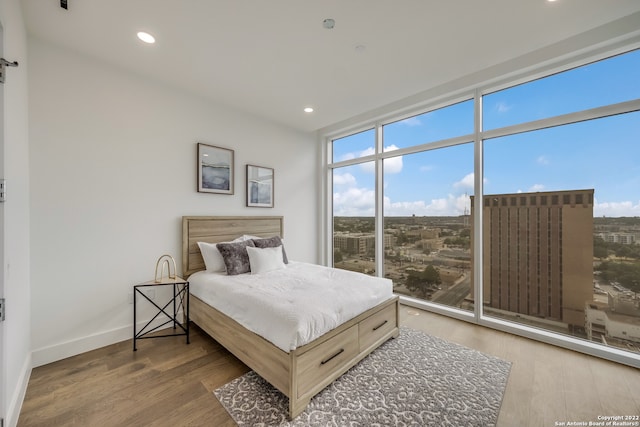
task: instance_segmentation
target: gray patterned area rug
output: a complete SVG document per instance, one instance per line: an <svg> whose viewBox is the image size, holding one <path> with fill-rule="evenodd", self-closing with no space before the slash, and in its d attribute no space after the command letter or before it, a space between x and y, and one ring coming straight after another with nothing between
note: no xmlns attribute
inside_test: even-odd
<svg viewBox="0 0 640 427"><path fill-rule="evenodd" d="M400 336L387 342L313 398L306 410L292 421L287 420L288 399L277 390L252 371L214 391L215 395L240 427L249 426L434 426L495 426L511 366L509 362L454 343L402 326Z"/></svg>

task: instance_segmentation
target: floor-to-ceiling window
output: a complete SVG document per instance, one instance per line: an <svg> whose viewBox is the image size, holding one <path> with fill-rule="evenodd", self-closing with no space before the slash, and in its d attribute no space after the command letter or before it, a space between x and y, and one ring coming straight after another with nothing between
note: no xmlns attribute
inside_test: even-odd
<svg viewBox="0 0 640 427"><path fill-rule="evenodd" d="M333 227L333 266L340 268L374 275L376 273L375 262L375 164L371 159L375 152L375 132L373 128L332 141L332 155L334 167L331 174L332 189Z"/></svg>
<svg viewBox="0 0 640 427"><path fill-rule="evenodd" d="M640 67L640 51L635 51L495 92L484 96L483 130L500 135L483 140L484 177L482 264L483 304L486 315L633 352L640 353L640 301L635 297L640 290L640 113L632 102L640 98L640 83L635 71Z"/></svg>
<svg viewBox="0 0 640 427"><path fill-rule="evenodd" d="M473 147L474 111L471 99L381 126L384 155L382 160L383 186L383 215L384 275L393 280L395 293L467 310L473 309L473 302L469 297L471 279L470 224L470 201L474 190L473 167Z"/></svg>
<svg viewBox="0 0 640 427"><path fill-rule="evenodd" d="M393 119L372 123L368 130L327 139L332 151L328 164L332 185L333 265L393 279L395 293L433 308L443 306L464 313L473 312L480 323L524 327L529 335L553 336L553 342L571 339L573 349L583 341L586 351L600 355L612 351L640 362L640 80L636 75L640 65L640 51L632 51L513 86L504 83L499 89L477 87L465 97Z"/></svg>

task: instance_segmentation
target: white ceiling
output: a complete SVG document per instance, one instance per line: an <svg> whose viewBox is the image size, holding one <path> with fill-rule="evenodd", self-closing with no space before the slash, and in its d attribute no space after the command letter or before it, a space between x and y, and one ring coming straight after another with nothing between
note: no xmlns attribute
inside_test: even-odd
<svg viewBox="0 0 640 427"><path fill-rule="evenodd" d="M303 131L312 131L352 117L552 44L640 11L640 0L469 0L81 0L68 0L69 10L61 9L59 0L21 0L29 35L66 47L139 74ZM156 45L145 45L134 36L140 29L152 33L157 39ZM323 29L324 18L333 18L336 23L333 30ZM307 114L301 110L308 105L315 107L315 113Z"/></svg>

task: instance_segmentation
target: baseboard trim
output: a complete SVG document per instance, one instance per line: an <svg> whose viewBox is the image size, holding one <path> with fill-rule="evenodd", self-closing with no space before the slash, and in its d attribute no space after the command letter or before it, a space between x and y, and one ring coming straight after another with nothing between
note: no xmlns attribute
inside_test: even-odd
<svg viewBox="0 0 640 427"><path fill-rule="evenodd" d="M26 358L21 369L20 375L16 390L14 392L8 406L6 416L7 416L6 423L6 427L16 427L17 425L20 413L25 396L32 369L32 356L30 353Z"/></svg>
<svg viewBox="0 0 640 427"><path fill-rule="evenodd" d="M133 330L131 325L100 332L87 336L34 350L32 352L32 366L33 368L51 363L83 353L127 340L132 340ZM156 327L166 322L166 320L161 319L157 319L151 323L150 328ZM138 332L147 324L148 320L144 320L137 323L137 330ZM178 316L180 317L182 312L178 312Z"/></svg>
<svg viewBox="0 0 640 427"><path fill-rule="evenodd" d="M73 356L132 338L132 326L101 332L84 337L33 350L32 355L33 368L51 363Z"/></svg>

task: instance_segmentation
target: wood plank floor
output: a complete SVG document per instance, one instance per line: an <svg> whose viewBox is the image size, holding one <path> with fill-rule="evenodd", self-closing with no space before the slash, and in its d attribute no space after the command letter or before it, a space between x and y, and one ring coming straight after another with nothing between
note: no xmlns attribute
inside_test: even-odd
<svg viewBox="0 0 640 427"><path fill-rule="evenodd" d="M247 371L246 367L198 328L193 327L190 344L186 346L184 337L141 340L135 353L129 340L34 369L32 373L18 423L19 427L44 426L129 426L211 426L220 427L236 426L211 392ZM621 365L409 307L401 306L401 323L408 326L513 362L498 422L499 427L526 426L539 427L556 426L565 421L597 421L599 416L640 415L640 370Z"/></svg>

